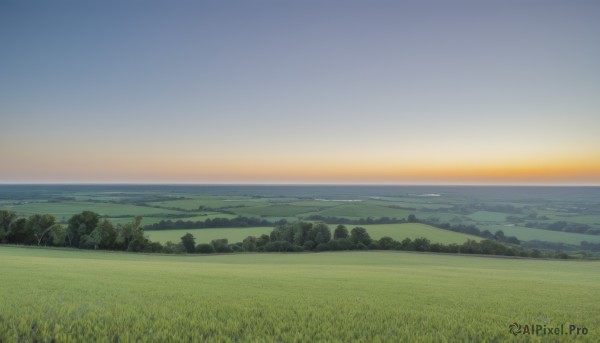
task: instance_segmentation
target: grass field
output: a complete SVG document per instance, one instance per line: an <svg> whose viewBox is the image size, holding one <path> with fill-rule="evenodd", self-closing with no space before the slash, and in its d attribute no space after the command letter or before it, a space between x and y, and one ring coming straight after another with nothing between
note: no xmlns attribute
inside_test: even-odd
<svg viewBox="0 0 600 343"><path fill-rule="evenodd" d="M255 236L257 237L263 234L268 234L274 229L270 227L257 227L253 228L230 228L208 229L192 229L170 230L160 230L146 231L151 241L158 241L162 243L169 241L176 243L181 242L181 237L188 233L193 234L196 240L196 244L203 243L210 243L211 241L216 239L227 238L231 243L240 242L248 236Z"/></svg>
<svg viewBox="0 0 600 343"><path fill-rule="evenodd" d="M362 227L366 228L372 238L378 239L384 236L388 236L396 240L400 241L406 238L413 239L423 237L428 239L433 243L451 244L452 243L461 244L465 242L469 239L480 241L480 237L470 235L436 228L428 225L416 223L409 223L405 224L392 224L370 225L363 225Z"/></svg>
<svg viewBox="0 0 600 343"><path fill-rule="evenodd" d="M360 202L353 202L355 203L343 204L335 207L331 207L318 212L307 213L307 215L316 214L324 216L357 218L363 218L370 217L375 218L386 217L405 218L412 212L405 210L398 209L368 204L364 204Z"/></svg>
<svg viewBox="0 0 600 343"><path fill-rule="evenodd" d="M486 211L478 211L476 212L471 214L467 216L469 218L474 221L481 222L503 222L506 220L507 214L503 213Z"/></svg>
<svg viewBox="0 0 600 343"><path fill-rule="evenodd" d="M488 226L483 225L481 227L482 231L486 229L491 232L495 232L498 230L502 230L505 235L517 237L520 240L528 241L533 240L579 245L583 240L591 243L600 243L600 235L590 235L566 232L558 231L553 231L531 228L516 226L490 225Z"/></svg>
<svg viewBox="0 0 600 343"><path fill-rule="evenodd" d="M75 214L85 211L92 211L98 213L103 216L124 216L122 215L140 216L162 214L175 214L181 212L169 210L142 206L126 204L100 203L69 202L53 203L41 203L29 203L18 205L5 205L0 207L0 209L5 210L13 211L21 215L28 215L46 213L53 214L60 220L64 218L68 219Z"/></svg>
<svg viewBox="0 0 600 343"><path fill-rule="evenodd" d="M439 229L428 225L415 223L410 223L406 224L395 224L363 225L368 231L372 238L378 239L384 236L388 236L400 241L406 238L414 239L422 237L427 238L434 243L452 244L451 243L461 244L465 242L469 239L480 241L480 237ZM233 228L211 229L160 230L146 231L151 240L163 243L170 241L177 243L181 241L181 237L187 233L193 234L196 239L196 243L208 243L213 239L227 238L231 243L240 242L249 235L258 237L263 234L268 234L274 229L270 227L261 227L257 228ZM335 225L329 225L332 231L335 229ZM349 225L346 227L350 230L355 226Z"/></svg>
<svg viewBox="0 0 600 343"><path fill-rule="evenodd" d="M419 341L506 341L515 339L507 329L512 322L553 326L574 324L588 329L588 335L558 337L563 341L599 342L600 312L595 296L600 293L600 276L597 262L529 260L391 252L312 253L300 254L242 254L207 256L172 256L0 247L0 341L162 341L259 341L263 342L350 341L378 342ZM533 340L545 339L552 342L557 338L533 336Z"/></svg>
<svg viewBox="0 0 600 343"><path fill-rule="evenodd" d="M242 215L246 215L272 217L288 217L312 211L311 207L300 206L296 206L285 204L280 205L262 206L250 207L232 208L231 210Z"/></svg>
<svg viewBox="0 0 600 343"><path fill-rule="evenodd" d="M242 206L246 206L250 207L255 206L261 206L268 205L268 201L261 199L251 199L234 197L230 198L213 197L211 198L181 199L148 203L149 205L169 208L177 208L185 210L198 210L199 207L206 207L215 209L222 208L228 208Z"/></svg>

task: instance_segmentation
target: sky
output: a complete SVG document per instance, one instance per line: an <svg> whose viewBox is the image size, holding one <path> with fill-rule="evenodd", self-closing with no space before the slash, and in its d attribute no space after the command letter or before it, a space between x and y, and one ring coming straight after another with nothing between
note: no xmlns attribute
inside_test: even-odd
<svg viewBox="0 0 600 343"><path fill-rule="evenodd" d="M408 184L517 184L600 185L600 1L507 0L497 1L136 1L5 1L0 2L0 183L311 183Z"/></svg>

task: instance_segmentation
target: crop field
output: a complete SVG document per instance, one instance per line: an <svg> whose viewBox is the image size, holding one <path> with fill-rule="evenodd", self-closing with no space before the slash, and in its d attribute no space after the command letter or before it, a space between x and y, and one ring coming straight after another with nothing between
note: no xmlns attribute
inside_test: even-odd
<svg viewBox="0 0 600 343"><path fill-rule="evenodd" d="M479 241L482 239L476 236L444 230L423 224L415 223L408 223L404 224L390 224L368 225L362 225L362 227L366 228L371 237L375 239L378 239L384 236L390 237L396 240L400 241L406 238L414 239L423 237L428 239L433 243L454 244L461 244L465 242L469 239Z"/></svg>
<svg viewBox="0 0 600 343"><path fill-rule="evenodd" d="M1 209L12 211L24 215L28 215L42 213L49 213L53 214L59 219L64 217L68 218L75 214L85 211L93 211L103 216L125 216L123 215L140 216L162 214L175 214L180 212L170 210L127 204L101 203L69 202L52 203L42 202L26 203L18 205L7 205L1 206Z"/></svg>
<svg viewBox="0 0 600 343"><path fill-rule="evenodd" d="M269 234L274 229L270 227L254 227L250 228L235 228L201 229L184 229L147 231L150 240L165 243L168 241L177 242L181 242L181 237L190 232L195 238L196 244L203 243L210 243L212 240L225 238L229 240L230 243L240 242L248 236L253 236L258 237L263 234Z"/></svg>
<svg viewBox="0 0 600 343"><path fill-rule="evenodd" d="M587 328L587 335L561 336L560 341L579 341L596 342L600 339L600 309L595 298L600 292L600 276L597 262L508 259L391 252L308 253L298 254L241 254L206 256L172 256L0 247L0 341L134 341L139 340L166 341L349 341L388 342L407 341L503 341L515 339L509 332L510 323L528 323L553 327L571 324ZM533 340L544 339L555 341L554 337L532 336Z"/></svg>
<svg viewBox="0 0 600 343"><path fill-rule="evenodd" d="M0 186L0 210L11 210L22 216L46 213L54 215L59 222L65 223L72 215L85 211L93 211L117 224L124 224L132 221L135 216L143 216L142 225L148 226L164 220L201 221L218 218L232 219L238 216L257 217L273 222L283 219L288 221L309 220L312 215L324 216L331 223L336 223L336 218L357 221L368 218L376 220L384 217L402 219L413 213L422 222L436 225L473 226L479 229L494 232L501 230L508 236L514 236L523 241L538 240L553 251L555 242L570 245L566 249L572 252L580 250L580 241L599 243L600 231L600 188L504 187L470 187L420 186L416 187L322 186L131 186L124 185L112 186L99 185L95 186L6 186ZM453 232L424 230L424 236L433 241L457 242L456 237L467 238ZM408 237L414 238L412 230L397 236L395 230L377 227L370 231L372 236L388 235L396 239ZM571 228L583 225L584 229L578 228L581 233L545 230L549 224L565 223ZM590 254L600 255L599 251L586 250ZM536 228L525 228L530 224Z"/></svg>
<svg viewBox="0 0 600 343"><path fill-rule="evenodd" d="M277 217L288 217L293 216L311 211L311 207L300 206L296 206L283 204L281 205L277 205L254 207L246 207L231 209L235 212L243 215L247 215Z"/></svg>
<svg viewBox="0 0 600 343"><path fill-rule="evenodd" d="M373 218L388 217L405 218L410 212L406 210L390 208L381 206L358 202L347 204L342 204L335 207L330 207L318 212L312 212L308 214L318 214L324 216L360 218L372 217Z"/></svg>
<svg viewBox="0 0 600 343"><path fill-rule="evenodd" d="M215 197L211 198L204 198L181 199L165 201L153 202L149 203L149 205L169 208L177 208L190 211L193 210L198 210L199 207L204 207L217 209L218 208L229 208L233 207L246 206L250 207L255 206L264 206L269 204L268 201L261 199L254 199L234 197L230 198Z"/></svg>
<svg viewBox="0 0 600 343"><path fill-rule="evenodd" d="M483 222L504 222L506 219L507 214L503 213L494 212L486 211L478 211L474 213L469 215L468 217L474 221Z"/></svg>
<svg viewBox="0 0 600 343"><path fill-rule="evenodd" d="M552 231L533 228L514 226L504 226L494 225L486 226L482 225L481 228L490 230L492 233L498 230L502 230L507 235L516 237L520 240L526 241L535 240L546 241L551 242L573 244L577 245L582 241L586 241L592 243L600 243L600 235L591 235L574 233L557 231Z"/></svg>

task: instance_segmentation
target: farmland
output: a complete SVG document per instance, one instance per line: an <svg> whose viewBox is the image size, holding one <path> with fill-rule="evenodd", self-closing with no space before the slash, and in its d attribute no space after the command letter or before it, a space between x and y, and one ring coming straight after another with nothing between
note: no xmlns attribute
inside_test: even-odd
<svg viewBox="0 0 600 343"><path fill-rule="evenodd" d="M0 210L13 211L22 216L38 213L54 214L58 222L65 224L70 217L85 210L97 212L103 217L121 225L132 221L135 216L143 216L142 225L149 227L162 221L198 222L218 218L232 219L241 216L259 218L272 222L284 219L290 222L299 220L318 221L326 218L329 224L336 224L345 220L359 222L363 226L371 224L367 219L385 220L378 224L393 225L413 213L423 223L438 226L445 224L464 227L471 226L494 233L500 230L506 235L515 237L526 247L552 250L563 249L573 252L581 249L580 242L600 243L600 189L592 187L516 187L374 186L167 186L88 185L72 186L14 186L2 185L0 189ZM374 238L386 235L396 239L415 238L412 231L387 230L391 227L368 227ZM443 238L449 235L465 240L468 236L458 236L453 232L423 230L422 235L432 241L460 242ZM174 237L181 232L155 235L149 231L149 237ZM233 234L232 239L240 237L231 230L226 235ZM193 225L184 228L196 232ZM205 231L212 238L214 232ZM197 242L205 241L199 235ZM170 228L185 229L181 226ZM151 229L161 229L160 225ZM407 237L399 237L400 232Z"/></svg>
<svg viewBox="0 0 600 343"><path fill-rule="evenodd" d="M507 259L390 252L369 252L286 254L243 254L208 256L170 256L26 248L0 247L0 275L4 276L0 288L0 341L67 341L128 341L151 338L156 341L185 340L232 341L440 341L449 340L472 341L502 341L512 339L507 327L514 322L555 326L574 324L589 329L587 336L563 336L560 341L581 340L592 342L599 340L600 311L593 297L600 292L600 278L596 262Z"/></svg>
<svg viewBox="0 0 600 343"><path fill-rule="evenodd" d="M405 238L413 239L423 237L428 239L434 243L452 244L451 243L459 244L463 243L469 239L480 240L479 237L444 230L422 224L414 223L407 224L364 225L372 238L377 239L386 236L390 237L396 240L401 240ZM171 230L149 231L148 234L150 239L164 243L168 241L178 242L183 235L189 232L193 234L197 242L209 242L214 239L225 238L232 242L239 242L248 236L259 236L263 234L269 234L273 229L269 227L233 228L209 229L193 229Z"/></svg>

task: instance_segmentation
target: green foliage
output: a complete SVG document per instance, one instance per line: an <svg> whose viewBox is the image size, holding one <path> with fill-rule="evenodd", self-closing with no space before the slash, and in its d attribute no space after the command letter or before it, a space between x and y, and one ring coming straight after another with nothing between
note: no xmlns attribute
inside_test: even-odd
<svg viewBox="0 0 600 343"><path fill-rule="evenodd" d="M354 244L358 246L360 244L364 245L365 247L369 245L370 244L372 240L365 228L361 227L356 227L351 230L350 239Z"/></svg>
<svg viewBox="0 0 600 343"><path fill-rule="evenodd" d="M227 239L219 239L211 241L211 244L216 252L221 253L228 253L233 252L233 250L230 246Z"/></svg>
<svg viewBox="0 0 600 343"><path fill-rule="evenodd" d="M349 237L349 234L347 228L343 225L338 225L335 230L334 233L334 239L336 240L341 239L345 239Z"/></svg>
<svg viewBox="0 0 600 343"><path fill-rule="evenodd" d="M17 217L15 213L11 211L0 210L0 242L7 242L10 228L10 225Z"/></svg>
<svg viewBox="0 0 600 343"><path fill-rule="evenodd" d="M120 246L123 250L128 251L136 252L143 251L144 247L148 240L145 237L143 228L140 226L142 217L136 217L135 221L118 227L117 232L116 244Z"/></svg>
<svg viewBox="0 0 600 343"><path fill-rule="evenodd" d="M91 233L96 227L99 221L100 216L97 213L89 211L85 211L74 215L69 219L68 224L68 228L67 237L69 246L78 247L81 245L83 236L90 235Z"/></svg>
<svg viewBox="0 0 600 343"><path fill-rule="evenodd" d="M195 239L193 235L190 233L186 233L185 235L181 237L181 242L183 245L187 253L194 253L196 249Z"/></svg>
<svg viewBox="0 0 600 343"><path fill-rule="evenodd" d="M214 253L215 251L214 247L210 244L203 243L197 245L196 250L197 253L206 254Z"/></svg>

